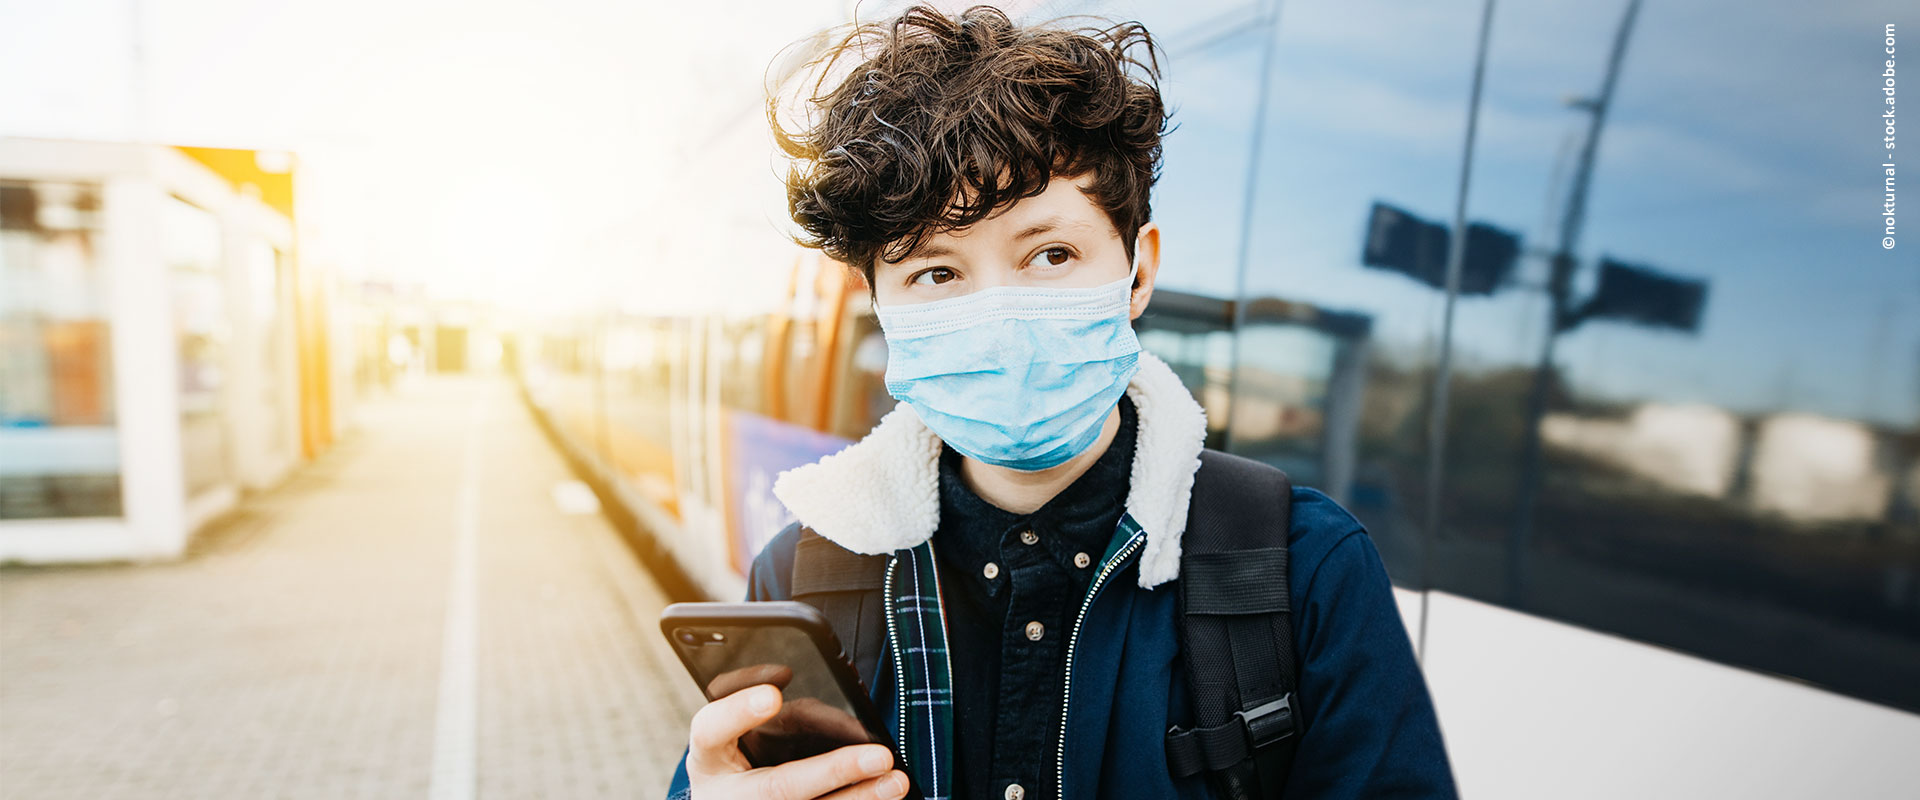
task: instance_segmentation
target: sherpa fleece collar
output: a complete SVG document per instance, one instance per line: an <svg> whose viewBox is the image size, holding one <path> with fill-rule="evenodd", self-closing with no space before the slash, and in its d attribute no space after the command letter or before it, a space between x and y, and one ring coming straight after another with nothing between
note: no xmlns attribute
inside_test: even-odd
<svg viewBox="0 0 1920 800"><path fill-rule="evenodd" d="M915 546L931 538L939 523L938 462L942 442L906 403L899 403L861 440L815 462L780 473L771 490L786 507L821 536L858 554L884 554ZM1139 368L1125 391L1136 405L1138 429L1126 510L1148 535L1140 561L1139 585L1147 589L1176 578L1192 486L1206 435L1205 412L1167 364L1147 351L1139 352Z"/></svg>

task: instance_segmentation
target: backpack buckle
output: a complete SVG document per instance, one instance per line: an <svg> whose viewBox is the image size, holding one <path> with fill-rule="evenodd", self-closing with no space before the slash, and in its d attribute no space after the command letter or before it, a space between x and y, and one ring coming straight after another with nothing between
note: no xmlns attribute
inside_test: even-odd
<svg viewBox="0 0 1920 800"><path fill-rule="evenodd" d="M1295 735L1296 727L1292 705L1294 695L1289 693L1279 698L1252 708L1235 712L1242 722L1248 737L1248 743L1250 751L1257 751L1281 742Z"/></svg>

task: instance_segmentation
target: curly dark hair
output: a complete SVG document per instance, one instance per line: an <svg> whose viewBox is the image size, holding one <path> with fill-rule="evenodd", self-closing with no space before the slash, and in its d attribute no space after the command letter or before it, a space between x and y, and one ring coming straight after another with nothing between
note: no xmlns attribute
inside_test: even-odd
<svg viewBox="0 0 1920 800"><path fill-rule="evenodd" d="M1150 217L1149 191L1159 175L1166 116L1160 93L1158 49L1144 25L1128 22L1099 27L1018 26L996 7L973 6L954 18L926 6L914 6L891 20L855 25L800 69L815 76L802 81L797 130L782 125L783 92L769 92L767 115L777 142L791 160L785 180L790 214L803 231L795 239L861 271L872 289L876 257L895 262L909 256L931 234L970 226L1021 199L1042 194L1052 178L1094 176L1085 193L1109 216L1131 259L1136 235ZM826 91L830 77L856 57L862 60Z"/></svg>

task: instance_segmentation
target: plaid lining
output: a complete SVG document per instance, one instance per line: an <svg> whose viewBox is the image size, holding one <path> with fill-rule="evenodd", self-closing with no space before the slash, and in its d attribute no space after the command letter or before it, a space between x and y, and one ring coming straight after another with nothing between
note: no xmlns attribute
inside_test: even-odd
<svg viewBox="0 0 1920 800"><path fill-rule="evenodd" d="M901 720L903 752L925 800L948 800L952 781L950 753L953 727L951 669L947 651L944 620L930 542L900 552L893 565L904 568L891 609L901 638L904 672L896 684L905 690L907 719Z"/></svg>

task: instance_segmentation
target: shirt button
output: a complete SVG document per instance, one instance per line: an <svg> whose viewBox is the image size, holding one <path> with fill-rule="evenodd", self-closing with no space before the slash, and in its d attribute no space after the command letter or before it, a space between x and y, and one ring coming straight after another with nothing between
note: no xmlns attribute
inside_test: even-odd
<svg viewBox="0 0 1920 800"><path fill-rule="evenodd" d="M1021 536L1021 540L1024 544L1029 545L1037 544L1039 538L1035 532L1030 530L1022 532Z"/></svg>
<svg viewBox="0 0 1920 800"><path fill-rule="evenodd" d="M1080 568L1087 568L1091 563L1091 558L1086 552L1079 552L1074 557L1074 564Z"/></svg>
<svg viewBox="0 0 1920 800"><path fill-rule="evenodd" d="M1007 786L1003 794L1004 800L1023 800L1025 794L1025 790L1020 784L1012 783Z"/></svg>
<svg viewBox="0 0 1920 800"><path fill-rule="evenodd" d="M1044 635L1044 626L1038 621L1031 621L1025 625L1025 633L1029 640L1036 641L1040 640Z"/></svg>
<svg viewBox="0 0 1920 800"><path fill-rule="evenodd" d="M991 580L997 578L1000 571L998 565L992 562L988 562L983 569L983 574L986 579Z"/></svg>

